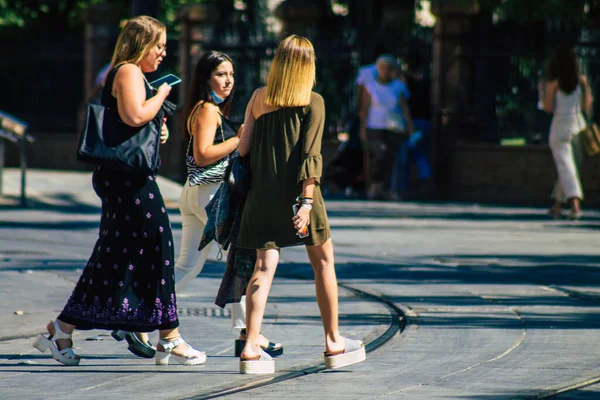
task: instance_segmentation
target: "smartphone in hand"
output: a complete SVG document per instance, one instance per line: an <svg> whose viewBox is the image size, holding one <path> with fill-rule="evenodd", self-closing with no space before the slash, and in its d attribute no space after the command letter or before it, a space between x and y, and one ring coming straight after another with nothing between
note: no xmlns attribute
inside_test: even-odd
<svg viewBox="0 0 600 400"><path fill-rule="evenodd" d="M309 236L308 226L305 226L301 232L297 232L296 234L300 237L298 238L305 238ZM294 216L296 215L300 208L300 205L296 204L294 204L293 207L293 212Z"/></svg>
<svg viewBox="0 0 600 400"><path fill-rule="evenodd" d="M168 74L168 75L162 77L156 80L149 83L152 87L156 88L160 87L163 83L167 83L171 86L173 86L181 82L180 78L172 74Z"/></svg>

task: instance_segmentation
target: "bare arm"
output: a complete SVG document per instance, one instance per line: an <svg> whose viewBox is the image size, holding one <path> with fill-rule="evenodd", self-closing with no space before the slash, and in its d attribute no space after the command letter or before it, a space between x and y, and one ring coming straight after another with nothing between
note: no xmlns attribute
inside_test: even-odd
<svg viewBox="0 0 600 400"><path fill-rule="evenodd" d="M310 224L310 210L304 207L301 207L296 215L292 219L295 229L300 233L304 228ZM309 178L302 181L302 193L301 197L312 199L313 195L314 189L316 182L315 178Z"/></svg>
<svg viewBox="0 0 600 400"><path fill-rule="evenodd" d="M363 92L366 91L363 85L357 83L356 88L357 99L356 104L356 115L360 115L362 107L363 99Z"/></svg>
<svg viewBox="0 0 600 400"><path fill-rule="evenodd" d="M313 198L313 194L316 180L314 179L316 178L309 178L302 181L302 197L309 198Z"/></svg>
<svg viewBox="0 0 600 400"><path fill-rule="evenodd" d="M214 144L215 134L221 134L216 133L220 123L220 116L218 112L218 107L210 103L206 103L199 108L193 122L192 129L192 133L194 137L193 155L195 161L198 166L207 166L223 158L234 151L238 146L240 142L239 136L228 139L223 142L218 144Z"/></svg>
<svg viewBox="0 0 600 400"><path fill-rule="evenodd" d="M591 116L593 99L590 86L585 75L582 75L580 79L583 90L582 97L581 101L583 105L582 109L587 116Z"/></svg>
<svg viewBox="0 0 600 400"><path fill-rule="evenodd" d="M367 142L366 128L368 112L370 105L371 101L371 97L367 90L363 89L361 93L361 107L359 115L360 119L360 137L362 142L365 143Z"/></svg>
<svg viewBox="0 0 600 400"><path fill-rule="evenodd" d="M146 100L146 89L143 75L139 67L132 64L124 64L118 71L115 78L112 90L113 94L117 99L118 111L120 117L127 125L135 127L144 125L152 120L158 113L164 101L170 92L171 88L168 84L161 85L157 91L156 95Z"/></svg>
<svg viewBox="0 0 600 400"><path fill-rule="evenodd" d="M545 87L544 96L542 100L542 109L548 113L553 113L554 111L555 96L558 89L558 81L547 81Z"/></svg>
<svg viewBox="0 0 600 400"><path fill-rule="evenodd" d="M257 96L260 89L257 89L253 94L247 106L246 111L245 118L243 126L244 127L240 142L238 151L241 157L245 157L250 151L251 140L253 132L254 125L256 120L252 112L252 109Z"/></svg>
<svg viewBox="0 0 600 400"><path fill-rule="evenodd" d="M413 133L414 131L414 124L413 126L412 116L405 97L401 95L399 100L399 104L404 116L406 122L408 133L409 135Z"/></svg>

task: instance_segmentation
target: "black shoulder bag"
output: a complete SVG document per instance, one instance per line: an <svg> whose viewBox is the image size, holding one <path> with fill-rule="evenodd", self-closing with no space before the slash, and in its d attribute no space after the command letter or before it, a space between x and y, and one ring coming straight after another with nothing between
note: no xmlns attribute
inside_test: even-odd
<svg viewBox="0 0 600 400"><path fill-rule="evenodd" d="M156 173L159 163L159 156L160 134L162 123L162 118L166 111L161 110L153 120L140 127L131 127L121 120L118 113L116 99L112 98L111 93L115 75L119 67L115 67L110 73L103 91L102 104L88 103L86 113L86 120L80 138L77 153L78 160L100 166L108 166L113 168L144 173Z"/></svg>

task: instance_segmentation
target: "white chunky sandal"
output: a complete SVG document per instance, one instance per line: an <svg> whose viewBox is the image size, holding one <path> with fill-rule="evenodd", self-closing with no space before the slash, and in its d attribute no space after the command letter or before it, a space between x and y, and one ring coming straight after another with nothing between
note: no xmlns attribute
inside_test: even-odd
<svg viewBox="0 0 600 400"><path fill-rule="evenodd" d="M57 361L65 365L72 366L77 366L80 362L80 357L74 352L72 348L59 349L56 340L63 339L71 339L73 335L62 332L56 320L52 322L54 329L54 334L51 334L47 337L40 334L33 345L38 350L43 353L50 348L53 358Z"/></svg>
<svg viewBox="0 0 600 400"><path fill-rule="evenodd" d="M343 338L345 342L345 346L343 351L335 353L324 353L324 359L326 368L333 369L340 368L361 362L366 359L366 353L364 345L362 341L345 338Z"/></svg>
<svg viewBox="0 0 600 400"><path fill-rule="evenodd" d="M171 359L182 365L198 365L206 362L206 354L195 349L190 346L180 337L172 341L166 341L162 339L159 340L159 345L163 347L164 350L158 350L158 345L156 352L156 365L168 365L170 360ZM183 356L180 356L172 353L173 349L181 344L185 344L188 345L189 349Z"/></svg>
<svg viewBox="0 0 600 400"><path fill-rule="evenodd" d="M261 349L261 355L251 358L240 358L240 374L272 374L275 372L274 363L273 359L268 353Z"/></svg>

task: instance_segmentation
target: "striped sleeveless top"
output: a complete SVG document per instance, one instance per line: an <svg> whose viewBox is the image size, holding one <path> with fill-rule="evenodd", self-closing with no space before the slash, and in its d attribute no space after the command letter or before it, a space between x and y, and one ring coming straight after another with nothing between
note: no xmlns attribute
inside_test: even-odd
<svg viewBox="0 0 600 400"><path fill-rule="evenodd" d="M189 185L192 186L223 182L226 170L229 164L229 160L234 154L230 154L212 164L205 166L198 166L195 161L192 150L193 140L193 134L190 137L186 153L186 165ZM214 144L219 144L232 137L236 136L236 131L229 120L225 117L221 115L221 123L217 128L215 133ZM188 132L191 132L192 119L195 115L195 109L188 120Z"/></svg>

